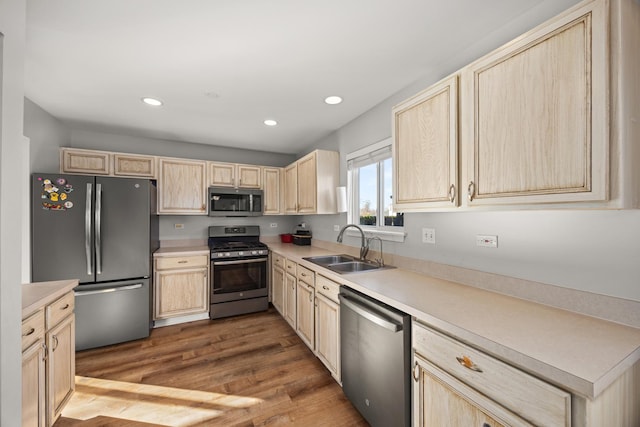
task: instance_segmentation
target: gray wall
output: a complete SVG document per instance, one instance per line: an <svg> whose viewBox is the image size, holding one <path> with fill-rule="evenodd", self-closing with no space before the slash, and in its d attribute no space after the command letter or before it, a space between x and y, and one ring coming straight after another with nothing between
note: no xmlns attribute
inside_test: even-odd
<svg viewBox="0 0 640 427"><path fill-rule="evenodd" d="M384 242L386 252L566 287L590 292L640 301L640 210L546 210L537 211L463 212L405 214L405 228L408 234L405 243ZM326 138L315 143L313 147L339 150L341 154L341 184L346 184L345 156L349 153L391 136L391 107L407 98L564 9L577 2L570 0L551 2L544 3L505 28L498 29L463 52L452 57L450 62L431 72L414 84L395 94ZM338 233L333 230L333 225L346 225L346 214L323 216L307 216L303 219L311 226L315 238L334 242ZM476 234L498 235L499 245L497 249L482 248L475 245ZM422 227L436 228L436 245L428 245L421 242ZM345 243L355 246L359 245L359 238L347 237Z"/></svg>
<svg viewBox="0 0 640 427"><path fill-rule="evenodd" d="M59 168L59 147L66 146L78 148L125 152L207 160L278 166L284 166L295 160L295 156L290 155L188 143L116 134L73 128L54 117L29 99L25 99L24 116L24 133L31 139L31 172L57 172ZM212 218L205 216L169 216L161 215L159 223L160 240L203 240L207 238L207 229L209 225L255 224L260 226L262 235L269 236L290 232L297 223L295 217L277 216L267 216L255 218ZM175 228L175 224L183 224L183 229Z"/></svg>

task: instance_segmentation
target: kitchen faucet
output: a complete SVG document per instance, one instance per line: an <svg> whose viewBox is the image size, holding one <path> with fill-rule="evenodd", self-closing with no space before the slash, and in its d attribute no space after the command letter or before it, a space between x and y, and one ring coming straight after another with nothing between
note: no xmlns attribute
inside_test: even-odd
<svg viewBox="0 0 640 427"><path fill-rule="evenodd" d="M378 240L380 245L380 257L379 259L377 258L373 260L378 264L379 267L384 267L383 251L382 244L382 240L380 237L374 236L367 239L367 252L368 252L372 240Z"/></svg>
<svg viewBox="0 0 640 427"><path fill-rule="evenodd" d="M357 225L353 224L347 224L341 229L337 237L337 242L342 243L344 231L349 227L353 227L359 230L361 234L361 238L360 259L364 260L366 256L368 251L368 247L365 239L365 235L363 230Z"/></svg>

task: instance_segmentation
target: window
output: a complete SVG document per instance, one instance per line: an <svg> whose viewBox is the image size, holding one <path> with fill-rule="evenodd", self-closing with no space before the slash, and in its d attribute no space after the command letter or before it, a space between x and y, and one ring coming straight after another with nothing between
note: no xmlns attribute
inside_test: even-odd
<svg viewBox="0 0 640 427"><path fill-rule="evenodd" d="M394 212L392 204L393 175L392 162L391 139L389 138L370 146L347 155L348 185L348 222L359 225L367 232L373 234L395 234L399 231L402 235L404 221L403 214Z"/></svg>

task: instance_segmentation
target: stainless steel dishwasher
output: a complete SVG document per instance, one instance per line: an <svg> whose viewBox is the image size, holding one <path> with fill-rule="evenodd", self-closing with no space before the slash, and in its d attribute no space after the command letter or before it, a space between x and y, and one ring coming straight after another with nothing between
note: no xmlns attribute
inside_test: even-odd
<svg viewBox="0 0 640 427"><path fill-rule="evenodd" d="M340 292L341 373L344 393L371 426L410 426L411 410L411 353L410 349L411 331L411 320L409 315L347 287L342 286Z"/></svg>

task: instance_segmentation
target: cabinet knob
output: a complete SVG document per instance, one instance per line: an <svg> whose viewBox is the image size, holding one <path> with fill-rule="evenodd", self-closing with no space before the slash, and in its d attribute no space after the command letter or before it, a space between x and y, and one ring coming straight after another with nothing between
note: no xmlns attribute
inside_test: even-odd
<svg viewBox="0 0 640 427"><path fill-rule="evenodd" d="M468 369L478 372L483 372L483 370L479 367L467 356L464 355L460 357L456 357L456 360L463 366Z"/></svg>

